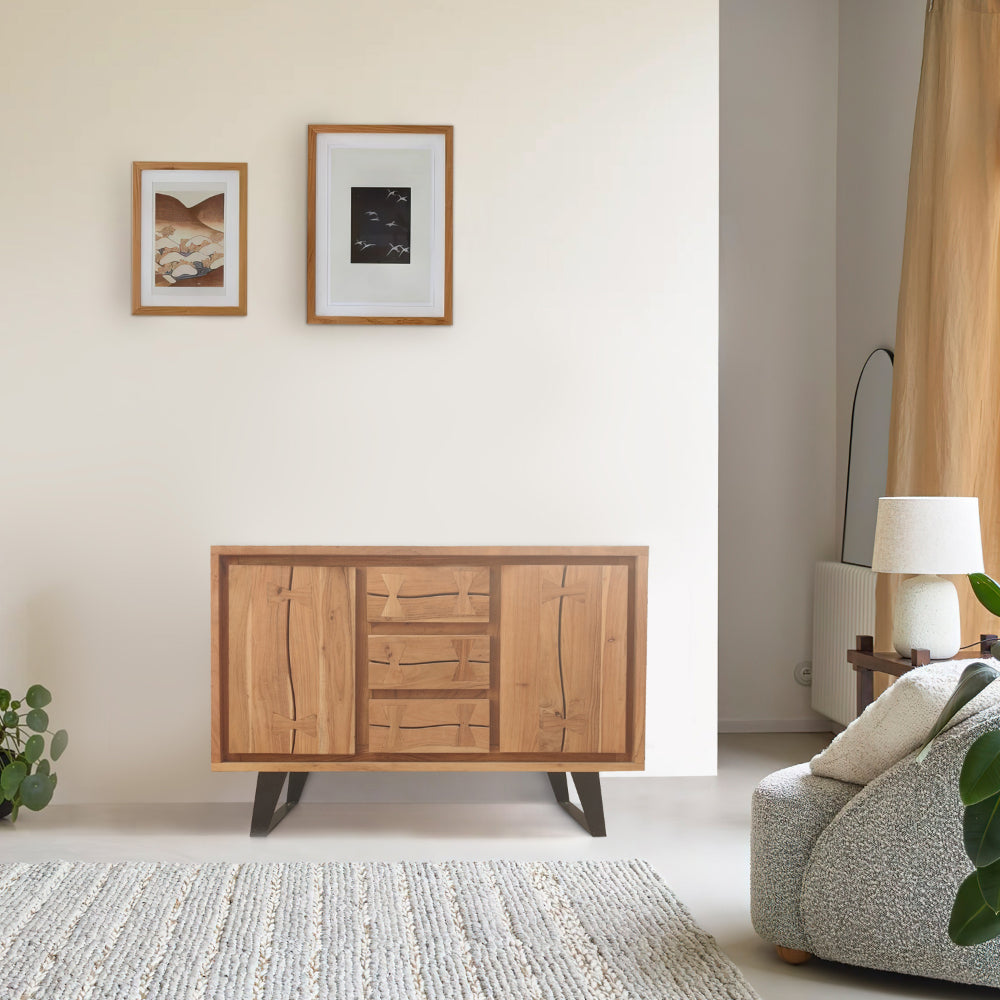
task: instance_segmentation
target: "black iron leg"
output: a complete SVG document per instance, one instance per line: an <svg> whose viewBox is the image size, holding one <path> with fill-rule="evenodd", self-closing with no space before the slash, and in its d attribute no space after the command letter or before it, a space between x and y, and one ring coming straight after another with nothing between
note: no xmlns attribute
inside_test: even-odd
<svg viewBox="0 0 1000 1000"><path fill-rule="evenodd" d="M606 829L599 772L572 772L573 781L580 798L582 809L569 801L569 796L566 772L548 772L548 777L557 801L568 814L593 837L606 837Z"/></svg>
<svg viewBox="0 0 1000 1000"><path fill-rule="evenodd" d="M309 772L259 772L257 782L251 822L250 836L267 836L299 801ZM288 779L288 790L285 804L279 808L278 803L286 778Z"/></svg>

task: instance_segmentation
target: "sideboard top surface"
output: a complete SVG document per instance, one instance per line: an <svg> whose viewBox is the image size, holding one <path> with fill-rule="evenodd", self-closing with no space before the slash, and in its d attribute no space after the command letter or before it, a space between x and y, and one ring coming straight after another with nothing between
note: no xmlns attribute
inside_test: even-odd
<svg viewBox="0 0 1000 1000"><path fill-rule="evenodd" d="M367 557L386 558L417 557L470 558L569 558L580 557L623 558L648 557L648 546L403 546L299 546L276 545L272 546L211 546L212 556L231 557L264 557L285 556L362 558Z"/></svg>

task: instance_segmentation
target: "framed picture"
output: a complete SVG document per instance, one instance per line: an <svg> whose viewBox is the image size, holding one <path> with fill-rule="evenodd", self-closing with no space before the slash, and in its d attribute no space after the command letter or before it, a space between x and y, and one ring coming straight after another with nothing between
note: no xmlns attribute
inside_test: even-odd
<svg viewBox="0 0 1000 1000"><path fill-rule="evenodd" d="M132 247L132 314L215 315L246 315L246 257L247 165L243 163L197 163L133 162Z"/></svg>
<svg viewBox="0 0 1000 1000"><path fill-rule="evenodd" d="M368 324L452 324L452 126L374 126L308 125L308 193L307 316L309 323Z"/></svg>

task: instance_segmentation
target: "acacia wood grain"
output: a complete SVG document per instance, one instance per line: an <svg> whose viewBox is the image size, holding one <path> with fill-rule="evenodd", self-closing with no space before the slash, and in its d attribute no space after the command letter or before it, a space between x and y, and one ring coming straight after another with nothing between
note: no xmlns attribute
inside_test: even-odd
<svg viewBox="0 0 1000 1000"><path fill-rule="evenodd" d="M489 702L485 700L373 700L369 701L369 750L373 753L439 752L484 753L489 751Z"/></svg>
<svg viewBox="0 0 1000 1000"><path fill-rule="evenodd" d="M562 752L625 753L627 743L628 571L626 567L567 565L503 567L501 584L500 745L501 752Z"/></svg>
<svg viewBox="0 0 1000 1000"><path fill-rule="evenodd" d="M212 547L213 770L641 770L644 753L644 693L647 550L641 547L409 547L405 548L220 546ZM354 573L352 652L345 657L353 682L353 696L335 700L354 704L354 746L349 752L317 750L326 728L319 711L302 710L295 716L282 712L260 723L261 739L252 749L238 743L241 712L248 721L253 709L239 676L246 668L238 639L245 637L249 609L229 597L231 586L242 593L241 571L271 575L272 595L283 600L288 625L307 613L314 572ZM430 750L374 751L368 744L375 727L369 726L369 710L375 701L431 703L473 701L487 703L487 753L442 745L439 736ZM407 575L465 570L478 574L465 596L474 601L475 587L482 586L486 621L369 620L368 575L387 568ZM384 686L391 661L368 650L395 641L437 644L454 641L488 644L487 667L475 686L457 687L435 664L421 679L404 677L403 686ZM525 647L543 665L562 654L564 670L557 696L552 674L544 670L506 684L508 662L521 656ZM284 634L288 678L299 673L320 645L308 633L297 639L295 626ZM280 619L271 626L261 609L265 628L254 631L253 649L282 646ZM522 573L536 577L537 601L506 583ZM624 666L606 648L624 625ZM296 683L310 700L325 700L318 684L304 678ZM597 720L580 718L574 706L593 702L599 690ZM571 661L601 665L567 681L566 665ZM281 718L294 720L295 753L291 752ZM462 599L461 587L452 575L448 600ZM525 686L528 710L518 709L518 685ZM511 734L521 726L522 749L511 749ZM533 651L523 635L537 626L537 646ZM595 601L605 609L596 619L586 609ZM233 719L237 744L230 746L228 730ZM387 587L377 596L384 608L390 597ZM417 667L404 653L396 665ZM407 593L401 584L395 596L402 606ZM446 724L452 740L461 720Z"/></svg>
<svg viewBox="0 0 1000 1000"><path fill-rule="evenodd" d="M354 701L354 573L353 569L238 565L228 568L229 615L227 676L229 697L227 744L229 753L288 753L292 754L351 753L355 750Z"/></svg>
<svg viewBox="0 0 1000 1000"><path fill-rule="evenodd" d="M274 772L294 770L314 773L325 772L466 772L641 771L644 764L635 761L596 758L584 756L574 760L564 757L557 760L511 756L501 757L491 753L487 755L464 754L451 758L445 754L361 755L334 761L297 758L280 759L266 758L229 759L212 766L212 770L230 772Z"/></svg>
<svg viewBox="0 0 1000 1000"><path fill-rule="evenodd" d="M368 684L370 689L388 688L401 689L411 688L434 689L490 688L490 636L412 636L370 636L368 640Z"/></svg>
<svg viewBox="0 0 1000 1000"><path fill-rule="evenodd" d="M369 622L484 622L489 621L490 575L487 567L437 566L369 567L367 574L367 606Z"/></svg>

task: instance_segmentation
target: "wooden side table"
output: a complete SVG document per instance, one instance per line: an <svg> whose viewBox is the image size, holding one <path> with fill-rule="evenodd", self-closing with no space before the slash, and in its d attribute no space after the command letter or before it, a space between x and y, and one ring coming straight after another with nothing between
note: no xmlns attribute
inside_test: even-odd
<svg viewBox="0 0 1000 1000"><path fill-rule="evenodd" d="M856 639L856 648L847 652L847 659L852 665L857 677L857 716L874 701L874 673L879 672L899 677L913 669L934 662L947 662L939 660L931 661L928 649L913 649L909 658L900 657L896 652L875 652L873 636L859 635ZM991 647L998 637L992 634L981 634L979 648L960 650L953 659L973 659L991 656Z"/></svg>

